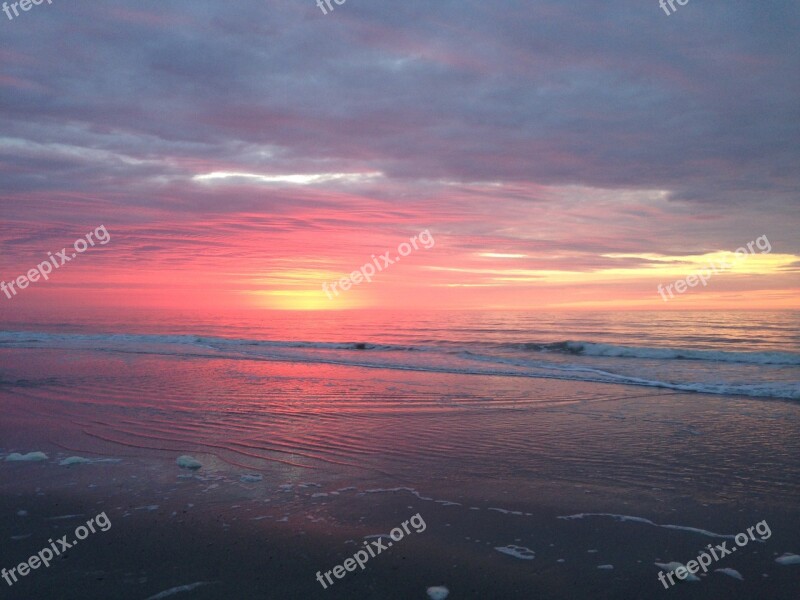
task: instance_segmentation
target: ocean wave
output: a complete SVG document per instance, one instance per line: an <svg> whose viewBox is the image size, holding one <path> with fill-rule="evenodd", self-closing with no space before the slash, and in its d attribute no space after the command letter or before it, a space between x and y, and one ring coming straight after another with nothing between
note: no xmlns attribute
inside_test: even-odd
<svg viewBox="0 0 800 600"><path fill-rule="evenodd" d="M800 365L800 354L785 352L741 352L710 350L626 346L596 343L584 341L562 341L553 343L525 343L508 345L514 348L528 351L551 352L587 356L621 358L635 358L665 360L689 360L756 364L789 365Z"/></svg>
<svg viewBox="0 0 800 600"><path fill-rule="evenodd" d="M0 347L23 347L28 345L45 346L52 344L83 345L102 342L114 345L135 344L153 344L184 345L208 348L233 348L237 347L327 350L366 350L389 351L423 351L432 349L419 346L380 344L361 342L319 342L297 341L274 341L186 335L130 334L88 334L0 331Z"/></svg>
<svg viewBox="0 0 800 600"><path fill-rule="evenodd" d="M0 335L0 348L38 348L116 352L224 359L278 361L309 364L330 364L367 368L470 375L538 378L642 386L685 392L800 400L800 384L796 381L768 381L742 382L736 367L714 370L715 380L693 381L695 375L685 375L683 381L665 380L675 375L669 361L675 359L740 363L777 369L800 364L799 355L780 352L755 353L627 347L585 342L562 342L546 344L493 344L442 342L423 345L401 345L346 342L271 341L183 335L86 334L15 332L3 331ZM587 361L580 362L582 356L617 358L646 358L663 361L662 365L648 371L649 376L637 370L636 375L614 371L624 370L607 361L600 365ZM488 351L499 346L526 350L515 356L497 356ZM575 355L573 362L546 361L547 352ZM543 353L533 360L530 351L537 349Z"/></svg>

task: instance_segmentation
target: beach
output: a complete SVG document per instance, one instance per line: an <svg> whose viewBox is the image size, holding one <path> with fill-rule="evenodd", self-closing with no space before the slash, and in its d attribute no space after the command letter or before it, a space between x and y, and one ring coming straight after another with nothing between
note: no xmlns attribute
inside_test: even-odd
<svg viewBox="0 0 800 600"><path fill-rule="evenodd" d="M431 356L426 368L362 366L370 343L341 343L306 361L246 356L209 338L112 336L61 333L50 338L6 337L2 358L2 454L43 452L46 460L0 462L2 489L2 565L8 569L102 510L113 524L108 532L94 534L47 569L34 571L6 590L6 597L149 598L170 590L177 597L208 598L426 598L428 587L445 586L453 598L645 598L660 592L686 598L794 598L800 567L775 562L784 553L798 553L800 481L800 410L794 400L677 391L673 389L554 378L451 372ZM687 562L711 543L718 544L765 520L771 534L714 563L698 582L682 582L665 592L654 563ZM368 541L389 533L415 514L425 521L425 531L410 533L359 568L323 587L316 578L353 556ZM201 468L180 467L179 457L192 457ZM714 569L736 569L742 580Z"/></svg>

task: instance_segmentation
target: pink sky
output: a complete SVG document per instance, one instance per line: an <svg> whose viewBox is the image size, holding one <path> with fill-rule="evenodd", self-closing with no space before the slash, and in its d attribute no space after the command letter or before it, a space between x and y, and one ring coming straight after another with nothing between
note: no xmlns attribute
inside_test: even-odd
<svg viewBox="0 0 800 600"><path fill-rule="evenodd" d="M247 2L235 10L207 0L132 10L123 2L111 0L101 6L46 5L8 25L0 69L3 103L0 148L0 280L14 281L42 260L102 224L111 232L112 242L95 248L0 304L5 314L31 309L75 311L120 307L323 309L381 308L638 309L779 309L799 307L800 80L798 76L798 3L777 2L773 8L693 5L670 17L639 2L512 2L496 5L444 1L343 7L326 17L309 3ZM338 280L425 229L431 231L436 247L414 252L367 283L329 300L321 284ZM684 278L763 235L772 247L665 303L656 288Z"/></svg>

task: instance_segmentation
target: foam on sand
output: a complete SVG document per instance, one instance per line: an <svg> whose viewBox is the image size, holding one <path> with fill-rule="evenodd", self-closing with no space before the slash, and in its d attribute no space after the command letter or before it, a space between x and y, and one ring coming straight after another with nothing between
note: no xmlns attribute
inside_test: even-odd
<svg viewBox="0 0 800 600"><path fill-rule="evenodd" d="M719 569L715 569L715 572L719 572L729 576L730 577L743 581L744 579L740 572L734 569L730 568L721 568Z"/></svg>
<svg viewBox="0 0 800 600"><path fill-rule="evenodd" d="M736 535L720 534L702 529L687 526L664 524L659 524L645 518L641 517L608 513L579 513L574 515L562 516L558 516L557 519L570 520L582 519L586 517L608 517L621 522L627 521L651 525L657 527L694 533L711 537L729 539L734 539Z"/></svg>
<svg viewBox="0 0 800 600"><path fill-rule="evenodd" d="M5 462L35 462L48 460L48 456L42 452L38 451L36 452L31 452L27 454L23 455L18 453L12 453L5 457Z"/></svg>
<svg viewBox="0 0 800 600"><path fill-rule="evenodd" d="M147 600L159 600L180 593L190 591L202 586L209 584L211 582L195 582L195 583L174 587L159 593L146 599Z"/></svg>
<svg viewBox="0 0 800 600"><path fill-rule="evenodd" d="M656 562L654 564L663 570L668 572L671 571L675 571L679 568L687 569L685 565L681 563L673 561L668 563L662 563ZM693 574L687 571L687 577L683 579L683 581L690 582L699 582L700 578Z"/></svg>
<svg viewBox="0 0 800 600"><path fill-rule="evenodd" d="M379 540L384 539L391 540L393 541L390 535L388 534L373 534L364 536L363 537L364 540L373 540L371 539Z"/></svg>
<svg viewBox="0 0 800 600"><path fill-rule="evenodd" d="M192 457L187 455L181 455L176 461L177 465L182 468L193 470L197 470L202 468L202 464L198 461Z"/></svg>
<svg viewBox="0 0 800 600"><path fill-rule="evenodd" d="M59 462L59 466L69 466L79 464L84 464L91 463L91 460L83 457L76 456L72 456L64 459Z"/></svg>
<svg viewBox="0 0 800 600"><path fill-rule="evenodd" d="M493 548L501 553L509 555L522 560L531 560L535 558L535 555L534 551L528 548L514 545L510 545L506 546Z"/></svg>
<svg viewBox="0 0 800 600"><path fill-rule="evenodd" d="M791 565L800 564L800 555L795 554L787 552L781 556L775 559L775 563L776 562L782 565Z"/></svg>
<svg viewBox="0 0 800 600"><path fill-rule="evenodd" d="M448 588L443 586L433 586L427 588L427 594L431 600L445 600L449 594Z"/></svg>
<svg viewBox="0 0 800 600"><path fill-rule="evenodd" d="M503 514L520 515L520 516L524 514L522 511L516 511L505 509L492 507L488 507L487 510L498 512Z"/></svg>

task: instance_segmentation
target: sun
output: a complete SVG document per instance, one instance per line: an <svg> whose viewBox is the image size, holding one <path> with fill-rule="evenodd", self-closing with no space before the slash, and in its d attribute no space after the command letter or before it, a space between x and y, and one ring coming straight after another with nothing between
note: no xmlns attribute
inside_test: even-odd
<svg viewBox="0 0 800 600"><path fill-rule="evenodd" d="M331 299L320 289L318 290L275 290L247 292L254 304L260 308L276 310L317 311L352 309L362 307L355 296L350 298L343 296Z"/></svg>

